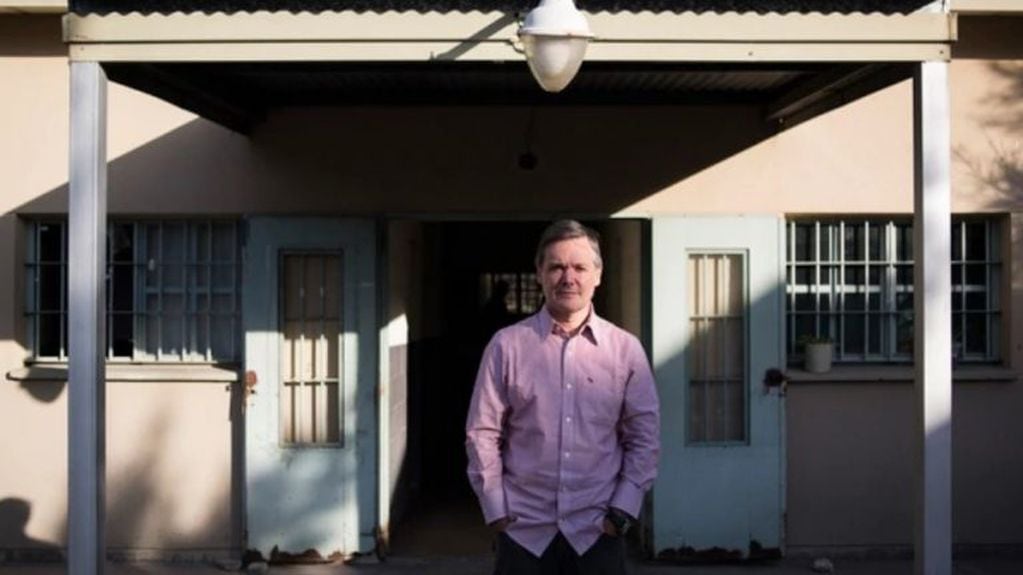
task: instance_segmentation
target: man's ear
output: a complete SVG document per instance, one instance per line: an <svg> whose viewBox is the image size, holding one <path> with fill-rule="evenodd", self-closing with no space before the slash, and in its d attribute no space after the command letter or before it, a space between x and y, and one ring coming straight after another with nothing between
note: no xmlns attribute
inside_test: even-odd
<svg viewBox="0 0 1023 575"><path fill-rule="evenodd" d="M598 267L596 270L597 278L596 276L596 281L594 285L596 287L601 285L602 275L602 267Z"/></svg>

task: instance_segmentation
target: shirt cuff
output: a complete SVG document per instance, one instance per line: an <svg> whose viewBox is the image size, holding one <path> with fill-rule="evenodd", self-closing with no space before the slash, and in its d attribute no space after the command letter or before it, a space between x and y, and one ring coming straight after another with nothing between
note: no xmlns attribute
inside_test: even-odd
<svg viewBox="0 0 1023 575"><path fill-rule="evenodd" d="M645 492L626 479L621 479L618 483L609 505L609 506L617 508L627 513L634 519L638 518L642 504L644 493Z"/></svg>
<svg viewBox="0 0 1023 575"><path fill-rule="evenodd" d="M489 524L508 515L506 501L503 486L483 493L480 498L480 504L483 512L485 523Z"/></svg>

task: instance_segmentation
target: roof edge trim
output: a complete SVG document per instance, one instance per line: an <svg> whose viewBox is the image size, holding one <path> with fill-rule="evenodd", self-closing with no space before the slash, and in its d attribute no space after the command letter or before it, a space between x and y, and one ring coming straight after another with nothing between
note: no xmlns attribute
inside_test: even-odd
<svg viewBox="0 0 1023 575"><path fill-rule="evenodd" d="M956 13L965 14L1023 14L1023 3L1019 0L951 0L951 10Z"/></svg>
<svg viewBox="0 0 1023 575"><path fill-rule="evenodd" d="M400 12L370 13L342 12L323 13L258 12L229 14L176 13L168 15L64 15L64 41L73 44L113 43L189 43L383 41L482 41L517 42L518 14L511 12L438 13ZM863 42L926 43L954 41L955 33L954 16L941 13L918 13L902 15L861 14L792 14L686 13L680 14L644 12L623 14L602 12L587 15L598 41L645 42L691 42L726 43L792 42L859 43Z"/></svg>

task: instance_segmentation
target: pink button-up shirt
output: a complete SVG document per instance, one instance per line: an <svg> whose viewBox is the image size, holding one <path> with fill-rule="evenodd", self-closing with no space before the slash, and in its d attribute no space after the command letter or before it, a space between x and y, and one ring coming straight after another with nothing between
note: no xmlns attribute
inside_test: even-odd
<svg viewBox="0 0 1023 575"><path fill-rule="evenodd" d="M659 418L658 399L650 366L637 338L591 312L586 324L571 338L560 332L545 308L538 313L495 334L484 353L469 410L467 428L468 477L478 497L487 523L507 516L514 519L505 533L538 557L560 530L579 555L590 549L602 532L603 519L610 505L637 517L643 496L655 478L659 447Z"/></svg>

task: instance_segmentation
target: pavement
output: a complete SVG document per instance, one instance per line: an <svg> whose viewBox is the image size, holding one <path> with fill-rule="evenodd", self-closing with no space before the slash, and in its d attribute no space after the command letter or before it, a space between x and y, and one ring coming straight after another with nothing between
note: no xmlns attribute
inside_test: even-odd
<svg viewBox="0 0 1023 575"><path fill-rule="evenodd" d="M221 575L232 572L256 575L488 575L492 565L491 556L477 556L447 557L391 557L386 562L348 565L339 562L319 565L271 566L260 565L239 571L236 564L219 566L207 564L144 562L108 562L104 575ZM785 559L780 561L751 564L711 565L677 565L636 561L632 566L632 575L805 575L814 573L811 559ZM913 575L913 562L909 559L889 559L879 560L835 559L832 564L834 575ZM986 557L955 560L953 575L1023 575L1023 558ZM0 575L61 575L66 573L66 566L58 563L40 564L7 564L0 564Z"/></svg>

